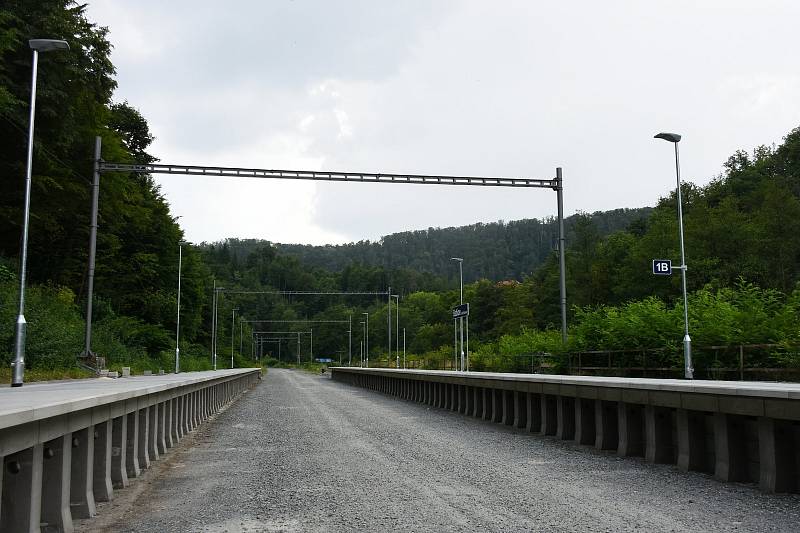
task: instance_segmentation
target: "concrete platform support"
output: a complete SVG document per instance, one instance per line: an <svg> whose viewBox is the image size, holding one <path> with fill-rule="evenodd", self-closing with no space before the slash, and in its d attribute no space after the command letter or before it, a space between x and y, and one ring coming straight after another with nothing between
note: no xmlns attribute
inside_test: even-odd
<svg viewBox="0 0 800 533"><path fill-rule="evenodd" d="M181 410L182 430L184 435L185 435L191 432L193 428L191 424L191 416L190 397L190 393L184 393L181 397Z"/></svg>
<svg viewBox="0 0 800 533"><path fill-rule="evenodd" d="M595 417L595 400L580 398L575 398L574 402L575 412L575 430L574 439L576 443L584 445L594 445L596 438L595 430L596 426Z"/></svg>
<svg viewBox="0 0 800 533"><path fill-rule="evenodd" d="M112 440L111 463L111 476L113 488L123 488L129 486L129 480L127 474L128 463L127 459L128 441L127 433L128 425L128 415L123 415L112 420Z"/></svg>
<svg viewBox="0 0 800 533"><path fill-rule="evenodd" d="M747 456L746 450L744 424L740 417L723 413L715 413L714 421L715 462L714 477L721 481L744 481L748 479Z"/></svg>
<svg viewBox="0 0 800 533"><path fill-rule="evenodd" d="M649 405L645 407L645 458L647 462L654 463L675 464L677 455L675 443L676 432L673 425L673 410L666 408Z"/></svg>
<svg viewBox="0 0 800 533"><path fill-rule="evenodd" d="M575 435L575 398L566 396L559 396L556 403L557 409L557 420L556 437L562 440L573 440Z"/></svg>
<svg viewBox="0 0 800 533"><path fill-rule="evenodd" d="M797 426L787 421L764 417L759 417L758 422L760 465L760 474L759 485L762 490L769 493L782 492L798 492L798 481L800 452L797 446Z"/></svg>
<svg viewBox="0 0 800 533"><path fill-rule="evenodd" d="M159 448L158 450L159 432L160 420L159 407L158 402L148 408L149 414L149 419L148 452L152 461L155 461L159 459Z"/></svg>
<svg viewBox="0 0 800 533"><path fill-rule="evenodd" d="M484 420L491 420L493 413L493 390L488 388L482 388L482 405L483 407L482 416Z"/></svg>
<svg viewBox="0 0 800 533"><path fill-rule="evenodd" d="M541 394L537 393L527 393L527 419L525 428L529 432L535 432L537 433L541 431L541 414L542 410L541 405Z"/></svg>
<svg viewBox="0 0 800 533"><path fill-rule="evenodd" d="M478 418L483 418L483 393L481 387L473 387L473 407L472 416Z"/></svg>
<svg viewBox="0 0 800 533"><path fill-rule="evenodd" d="M506 390L502 390L500 393L502 397L502 417L500 421L503 425L514 425L514 399L515 394L514 391Z"/></svg>
<svg viewBox="0 0 800 533"><path fill-rule="evenodd" d="M555 395L543 394L541 401L541 427L540 432L544 435L556 435L557 429L557 403Z"/></svg>
<svg viewBox="0 0 800 533"><path fill-rule="evenodd" d="M644 447L645 443L644 432L644 411L643 406L636 404L631 404L618 402L618 424L619 438L617 451L617 455L622 457L633 456L644 456Z"/></svg>
<svg viewBox="0 0 800 533"><path fill-rule="evenodd" d="M182 428L181 413L180 409L181 397L173 397L172 402L172 427L173 441L176 445L180 441L183 435Z"/></svg>
<svg viewBox="0 0 800 533"><path fill-rule="evenodd" d="M503 412L503 390L499 389L490 389L492 398L492 410L491 421L498 423L502 422Z"/></svg>
<svg viewBox="0 0 800 533"><path fill-rule="evenodd" d="M513 426L517 428L525 428L527 421L527 393L519 391L514 391L514 409Z"/></svg>
<svg viewBox="0 0 800 533"><path fill-rule="evenodd" d="M677 463L678 468L683 471L708 471L713 468L713 461L707 460L705 421L705 416L704 412L691 411L684 409L676 409L676 427L678 448Z"/></svg>
<svg viewBox="0 0 800 533"><path fill-rule="evenodd" d="M93 438L93 449L92 488L95 501L110 501L113 497L113 486L111 476L111 466L113 442L112 443L113 423L111 419L94 425Z"/></svg>
<svg viewBox="0 0 800 533"><path fill-rule="evenodd" d="M174 422L173 418L174 412L174 399L168 399L162 404L164 415L164 439L166 448L171 448L175 445L174 436Z"/></svg>
<svg viewBox="0 0 800 533"><path fill-rule="evenodd" d="M196 391L192 393L193 400L192 404L193 422L193 430L200 426L201 420L201 410L200 391Z"/></svg>
<svg viewBox="0 0 800 533"><path fill-rule="evenodd" d="M602 450L617 450L619 438L617 402L604 401L599 399L595 401L595 448Z"/></svg>
<svg viewBox="0 0 800 533"><path fill-rule="evenodd" d="M69 533L73 531L72 518L70 508L70 490L72 439L72 433L67 433L44 444L42 478L41 516L42 530Z"/></svg>
<svg viewBox="0 0 800 533"><path fill-rule="evenodd" d="M138 439L138 457L140 470L146 469L150 467L150 456L149 452L150 436L150 407L143 407L138 410L139 416Z"/></svg>
<svg viewBox="0 0 800 533"><path fill-rule="evenodd" d="M125 442L126 448L126 455L125 453L127 478L137 478L141 472L139 461L139 413L137 409L126 415L127 423L127 434Z"/></svg>
<svg viewBox="0 0 800 533"><path fill-rule="evenodd" d="M71 517L84 518L89 518L96 515L95 499L93 488L93 480L95 433L94 425L72 433L72 457L70 469L70 501Z"/></svg>
<svg viewBox="0 0 800 533"><path fill-rule="evenodd" d="M2 498L0 502L0 531L32 533L40 533L43 472L43 445L38 444L32 447L3 458L3 469L0 475L2 479Z"/></svg>

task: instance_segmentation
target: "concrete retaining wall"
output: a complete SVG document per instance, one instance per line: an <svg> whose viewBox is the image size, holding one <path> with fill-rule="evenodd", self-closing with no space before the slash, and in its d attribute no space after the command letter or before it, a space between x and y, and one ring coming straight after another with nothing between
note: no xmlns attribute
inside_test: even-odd
<svg viewBox="0 0 800 533"><path fill-rule="evenodd" d="M673 464L683 471L693 470L711 473L720 481L756 482L765 492L800 492L800 385L794 384L589 377L350 368L330 368L333 379L410 400L511 426L527 431L616 452L620 456L642 456L647 462Z"/></svg>
<svg viewBox="0 0 800 533"><path fill-rule="evenodd" d="M147 468L201 423L258 381L261 377L258 368L160 376L34 384L0 390L0 455L3 465L0 475L0 532L73 531L72 519L95 516L95 502L112 500L115 489L126 487Z"/></svg>

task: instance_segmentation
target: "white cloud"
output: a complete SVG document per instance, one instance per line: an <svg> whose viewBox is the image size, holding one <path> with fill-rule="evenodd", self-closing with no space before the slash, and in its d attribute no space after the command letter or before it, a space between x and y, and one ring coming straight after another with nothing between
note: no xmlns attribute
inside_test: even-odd
<svg viewBox="0 0 800 533"><path fill-rule="evenodd" d="M166 162L258 167L422 173L553 177L555 166L564 166L567 213L651 204L670 190L674 179L668 147L651 139L656 131L671 130L681 132L684 176L702 184L720 172L721 164L734 150L777 141L800 121L799 81L795 70L800 3L789 0L726 0L651 2L632 0L541 2L388 2L235 2L227 8L216 2L182 0L173 2L104 0L90 4L90 17L110 27L120 85L117 96L140 108L158 138L151 151ZM272 240L319 242L369 238L404 229L552 215L556 209L553 192L402 186L196 180L162 177L165 194L192 240L255 236Z"/></svg>

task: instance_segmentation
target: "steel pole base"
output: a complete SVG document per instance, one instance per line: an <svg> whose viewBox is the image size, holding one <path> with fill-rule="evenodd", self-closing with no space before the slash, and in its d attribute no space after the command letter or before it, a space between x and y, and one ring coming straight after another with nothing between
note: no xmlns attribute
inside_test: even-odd
<svg viewBox="0 0 800 533"><path fill-rule="evenodd" d="M684 348L685 368L685 379L694 379L693 373L694 371L692 360L691 345L691 340L688 334L683 339Z"/></svg>
<svg viewBox="0 0 800 533"><path fill-rule="evenodd" d="M27 323L23 315L19 314L15 326L15 355L14 360L11 364L12 368L12 387L19 387L23 385L24 381L24 374L25 364L24 360L25 352L26 330Z"/></svg>

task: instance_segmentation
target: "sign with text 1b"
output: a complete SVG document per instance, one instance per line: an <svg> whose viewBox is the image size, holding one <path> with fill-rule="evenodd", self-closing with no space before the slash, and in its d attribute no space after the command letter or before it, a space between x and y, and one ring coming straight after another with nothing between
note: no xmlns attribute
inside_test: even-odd
<svg viewBox="0 0 800 533"><path fill-rule="evenodd" d="M671 260L665 259L654 259L652 265L652 273L656 275L672 275L672 265Z"/></svg>
<svg viewBox="0 0 800 533"><path fill-rule="evenodd" d="M465 303L460 305L453 308L452 313L454 319L464 317L469 315L469 303Z"/></svg>

